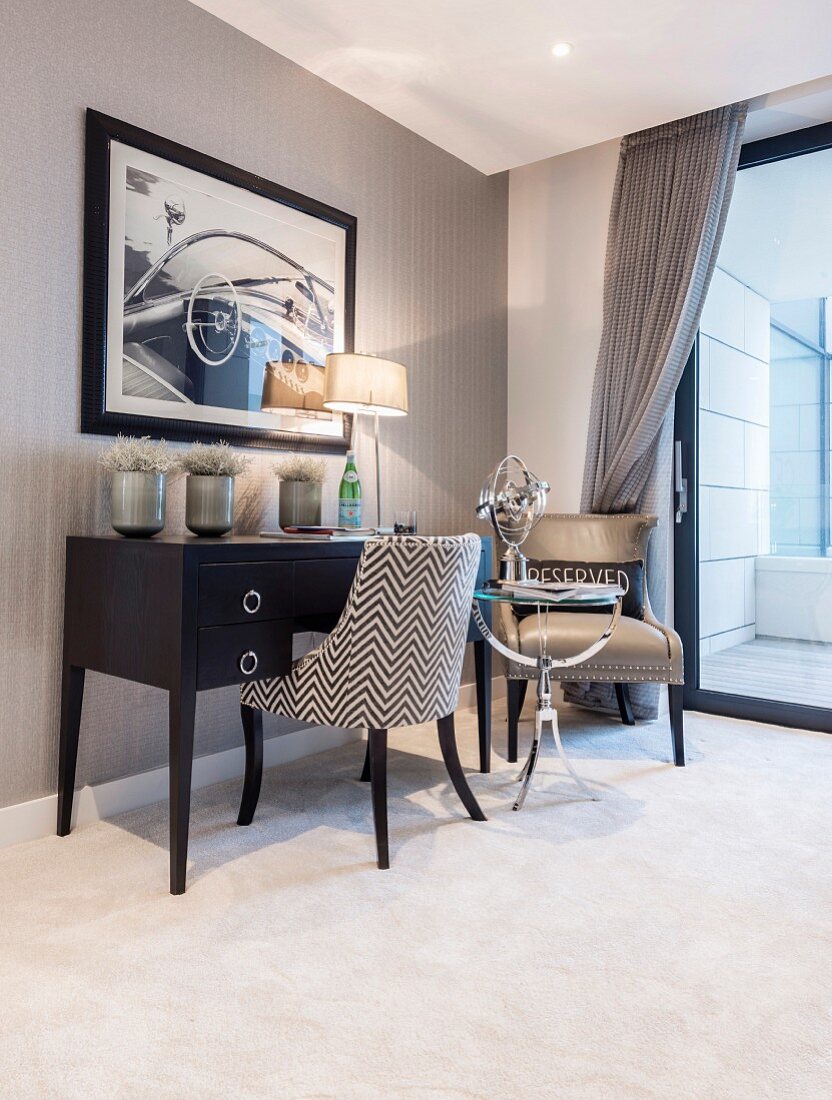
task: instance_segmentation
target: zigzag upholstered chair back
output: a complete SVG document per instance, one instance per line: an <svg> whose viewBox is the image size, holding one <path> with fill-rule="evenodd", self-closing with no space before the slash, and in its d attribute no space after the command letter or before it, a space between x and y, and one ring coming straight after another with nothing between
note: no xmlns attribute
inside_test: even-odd
<svg viewBox="0 0 832 1100"><path fill-rule="evenodd" d="M314 724L368 729L367 754L362 778L370 781L379 868L389 868L386 771L388 729L436 720L441 750L452 784L472 819L486 820L461 768L455 740L454 723L473 591L481 550L480 538L472 534L454 537L380 537L366 541L344 613L324 643L295 664L287 677L246 684L241 691L241 715L246 746L246 771L238 824L250 825L257 805L262 773L262 710L266 710Z"/></svg>
<svg viewBox="0 0 832 1100"><path fill-rule="evenodd" d="M481 550L480 536L472 534L450 537L394 536L369 539L365 544L345 610L335 628L322 645L296 663L289 677L246 684L241 691L241 703L319 725L378 729L417 724L446 717L456 710L472 596Z"/></svg>

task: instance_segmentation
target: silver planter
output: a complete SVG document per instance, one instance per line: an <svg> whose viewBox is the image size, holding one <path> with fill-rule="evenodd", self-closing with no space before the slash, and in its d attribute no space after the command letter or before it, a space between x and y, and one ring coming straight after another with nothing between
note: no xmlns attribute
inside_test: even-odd
<svg viewBox="0 0 832 1100"><path fill-rule="evenodd" d="M129 537L147 537L157 534L165 527L166 475L162 473L133 472L114 472L112 476L111 499L111 523L115 531Z"/></svg>
<svg viewBox="0 0 832 1100"><path fill-rule="evenodd" d="M185 522L188 529L198 536L221 536L231 531L233 524L234 496L234 478L230 476L209 476L192 474L187 477L186 488L186 515Z"/></svg>
<svg viewBox="0 0 832 1100"><path fill-rule="evenodd" d="M318 482L281 481L279 487L279 524L281 528L297 525L308 526L321 524L321 505L322 485Z"/></svg>

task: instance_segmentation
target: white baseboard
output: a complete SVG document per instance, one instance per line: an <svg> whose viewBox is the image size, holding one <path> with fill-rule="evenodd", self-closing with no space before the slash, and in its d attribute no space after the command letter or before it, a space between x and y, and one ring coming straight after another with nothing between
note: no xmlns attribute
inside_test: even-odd
<svg viewBox="0 0 832 1100"><path fill-rule="evenodd" d="M164 800L168 798L168 767L153 770L76 790L73 811L72 827L105 819ZM271 767L344 745L362 738L363 732L319 727L314 727L270 738L264 742L264 767ZM57 814L57 794L0 808L0 848L54 834ZM192 790L242 776L244 768L244 750L242 746L193 759ZM467 684L460 689L459 708L476 706L475 685ZM505 681L502 676L494 679L492 689L495 698L505 694Z"/></svg>
<svg viewBox="0 0 832 1100"><path fill-rule="evenodd" d="M169 779L167 766L154 770L83 788L75 793L72 827L105 819L167 799ZM314 728L301 730L268 739L264 742L264 766L269 767L288 762L361 739L361 732L326 728ZM0 809L0 848L24 841L54 834L57 814L57 794ZM213 754L194 758L191 784L193 790L242 776L244 767L244 750L242 746Z"/></svg>
<svg viewBox="0 0 832 1100"><path fill-rule="evenodd" d="M474 683L466 683L461 685L458 705L459 709L471 708L476 706L476 687ZM492 699L497 699L506 695L506 680L504 676L500 675L492 678Z"/></svg>

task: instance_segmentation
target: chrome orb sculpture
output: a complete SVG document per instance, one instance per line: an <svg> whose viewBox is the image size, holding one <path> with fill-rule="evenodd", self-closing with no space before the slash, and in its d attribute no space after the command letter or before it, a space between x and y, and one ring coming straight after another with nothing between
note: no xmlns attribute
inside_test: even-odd
<svg viewBox="0 0 832 1100"><path fill-rule="evenodd" d="M500 462L483 485L476 511L477 518L489 520L498 536L507 548L500 560L499 576L501 580L519 581L527 579L526 565L527 560L519 548L543 515L550 485L530 472L523 461L517 455L509 455Z"/></svg>

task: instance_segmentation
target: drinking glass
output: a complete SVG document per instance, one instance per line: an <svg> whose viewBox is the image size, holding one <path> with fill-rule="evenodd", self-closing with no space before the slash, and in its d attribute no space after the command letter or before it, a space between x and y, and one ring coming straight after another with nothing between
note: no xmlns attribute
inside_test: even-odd
<svg viewBox="0 0 832 1100"><path fill-rule="evenodd" d="M417 514L415 510L400 510L395 513L394 524L394 534L401 535L415 535L417 532Z"/></svg>

